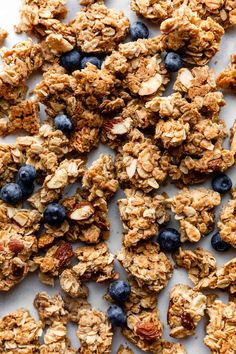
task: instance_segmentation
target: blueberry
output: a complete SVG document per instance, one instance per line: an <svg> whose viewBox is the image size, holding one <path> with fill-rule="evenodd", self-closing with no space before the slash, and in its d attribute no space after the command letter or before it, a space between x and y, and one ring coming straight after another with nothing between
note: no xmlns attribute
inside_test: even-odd
<svg viewBox="0 0 236 354"><path fill-rule="evenodd" d="M164 59L164 64L166 69L171 72L177 72L183 65L182 59L179 54L178 54L174 52L171 52L167 53Z"/></svg>
<svg viewBox="0 0 236 354"><path fill-rule="evenodd" d="M22 199L22 193L21 189L19 185L15 183L9 183L2 187L2 188L0 192L0 199L1 199L5 202L13 205L19 203Z"/></svg>
<svg viewBox="0 0 236 354"><path fill-rule="evenodd" d="M172 228L165 228L159 232L158 239L158 243L160 244L160 248L164 251L168 252L172 252L176 250L180 247L181 244L180 239L180 235L178 231L176 229Z"/></svg>
<svg viewBox="0 0 236 354"><path fill-rule="evenodd" d="M220 252L224 252L228 250L229 250L230 246L229 244L222 240L221 236L220 236L219 232L218 232L214 234L211 239L211 244L215 251Z"/></svg>
<svg viewBox="0 0 236 354"><path fill-rule="evenodd" d="M61 205L56 203L52 203L52 204L47 205L44 211L43 215L45 223L46 223L52 226L59 226L63 223L66 218L66 213L65 208Z"/></svg>
<svg viewBox="0 0 236 354"><path fill-rule="evenodd" d="M97 57L93 56L84 56L82 60L81 61L81 69L84 69L88 63L90 63L94 65L99 69L100 69L102 64L101 60Z"/></svg>
<svg viewBox="0 0 236 354"><path fill-rule="evenodd" d="M130 33L131 39L135 41L135 40L140 39L144 39L149 37L149 30L147 26L142 22L141 21L137 21L132 24L130 28Z"/></svg>
<svg viewBox="0 0 236 354"><path fill-rule="evenodd" d="M19 181L25 184L31 184L35 181L36 177L36 171L34 167L35 166L29 165L25 165L20 168L17 174L16 180L18 184Z"/></svg>
<svg viewBox="0 0 236 354"><path fill-rule="evenodd" d="M123 302L127 299L130 294L131 290L130 285L122 280L118 280L111 283L111 284L109 288L109 294L113 300L117 301L118 302Z"/></svg>
<svg viewBox="0 0 236 354"><path fill-rule="evenodd" d="M108 308L107 312L108 318L112 324L113 326L117 326L122 327L126 324L127 318L126 320L126 316L123 310L120 306L115 305L112 305Z"/></svg>
<svg viewBox="0 0 236 354"><path fill-rule="evenodd" d="M60 60L60 65L64 67L67 70L71 72L75 71L80 69L81 57L81 55L77 49L74 49L71 51L61 55Z"/></svg>
<svg viewBox="0 0 236 354"><path fill-rule="evenodd" d="M226 174L222 173L221 173L217 175L212 179L212 186L213 190L219 192L220 194L224 194L231 190L232 186L232 182L230 178Z"/></svg>
<svg viewBox="0 0 236 354"><path fill-rule="evenodd" d="M73 124L71 120L64 114L60 114L55 117L54 122L56 129L60 130L65 134L70 133L73 129Z"/></svg>
<svg viewBox="0 0 236 354"><path fill-rule="evenodd" d="M22 193L23 200L24 198L28 198L31 194L32 196L32 194L34 190L34 184L32 183L27 183L29 184L21 183L23 182L19 180L18 182L17 180L17 184L20 186Z"/></svg>

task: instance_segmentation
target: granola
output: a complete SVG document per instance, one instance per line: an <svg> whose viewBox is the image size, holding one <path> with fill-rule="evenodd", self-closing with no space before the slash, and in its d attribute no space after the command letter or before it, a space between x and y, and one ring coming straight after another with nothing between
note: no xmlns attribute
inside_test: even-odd
<svg viewBox="0 0 236 354"><path fill-rule="evenodd" d="M116 156L115 167L116 165L117 176L121 184L134 187L134 188L141 189L145 192L149 192L158 189L161 183L165 181L167 174L162 167L162 155L159 149L150 138L145 138L143 133L135 129L129 134L129 141L120 148L119 152Z"/></svg>
<svg viewBox="0 0 236 354"><path fill-rule="evenodd" d="M235 220L236 210L236 199L231 199L233 200L229 200L227 204L222 208L220 215L220 219L217 225L218 225L219 232L221 237L225 242L229 243L232 247L236 248L236 224Z"/></svg>
<svg viewBox="0 0 236 354"><path fill-rule="evenodd" d="M171 0L146 0L148 1L142 0L131 0L131 9L137 13L137 15L142 16L154 22L161 22L166 19L170 17L172 13L174 8Z"/></svg>
<svg viewBox="0 0 236 354"><path fill-rule="evenodd" d="M175 219L179 221L180 227L181 242L189 241L192 242L196 242L200 240L202 236L209 234L214 228L214 208L220 204L221 198L219 193L206 188L190 189L185 188L175 196L169 199L171 206L172 211L175 213Z"/></svg>
<svg viewBox="0 0 236 354"><path fill-rule="evenodd" d="M221 88L228 89L235 91L236 89L236 54L232 54L234 55L231 55L231 62L229 65L229 67L222 71L219 75L217 79L217 83Z"/></svg>
<svg viewBox="0 0 236 354"><path fill-rule="evenodd" d="M3 44L8 35L8 33L5 29L1 28L0 29L0 46Z"/></svg>
<svg viewBox="0 0 236 354"><path fill-rule="evenodd" d="M118 278L118 274L114 270L114 255L109 252L107 245L103 241L97 245L93 246L86 246L75 249L75 254L79 262L72 268L78 278L84 281L92 279L99 283L99 282L103 282L109 280Z"/></svg>
<svg viewBox="0 0 236 354"><path fill-rule="evenodd" d="M124 236L123 243L125 247L136 245L139 241L148 239L156 235L159 229L159 225L163 225L169 221L169 216L166 210L165 199L162 195L157 195L154 197L148 195L142 192L141 190L125 189L124 192L127 198L118 200L118 205L121 219L123 223L124 231L125 231Z"/></svg>
<svg viewBox="0 0 236 354"><path fill-rule="evenodd" d="M24 354L25 353L32 353L36 352L39 346L39 338L42 333L42 325L41 321L35 321L31 316L28 310L23 309L19 309L14 312L8 314L0 319L0 345L2 353L11 353L15 352Z"/></svg>
<svg viewBox="0 0 236 354"><path fill-rule="evenodd" d="M75 19L70 23L76 34L77 46L84 52L107 53L111 52L124 39L128 32L129 28L129 21L122 11L117 11L113 9L109 9L104 4L95 3L88 7L82 8L81 12L78 12Z"/></svg>
<svg viewBox="0 0 236 354"><path fill-rule="evenodd" d="M107 317L104 313L94 309L89 310L82 310L80 313L80 318L79 318L77 334L81 344L80 351L81 354L92 353L100 353L109 354L111 350L112 340L113 334L111 325L108 321Z"/></svg>
<svg viewBox="0 0 236 354"><path fill-rule="evenodd" d="M87 286L82 283L78 278L75 272L71 269L65 269L60 276L60 285L61 287L64 291L66 293L70 296L74 298L87 298L88 294L88 290Z"/></svg>
<svg viewBox="0 0 236 354"><path fill-rule="evenodd" d="M133 352L129 347L125 347L122 345L121 345L118 350L117 353L118 354L133 354Z"/></svg>
<svg viewBox="0 0 236 354"><path fill-rule="evenodd" d="M170 328L170 336L177 338L183 338L187 336L194 335L196 327L198 323L204 315L204 312L206 308L206 296L188 286L188 285L179 284L174 286L170 293L170 299L167 318L168 318L168 324Z"/></svg>
<svg viewBox="0 0 236 354"><path fill-rule="evenodd" d="M173 257L178 267L184 267L188 272L188 276L191 281L196 285L198 284L201 279L206 278L213 272L216 270L216 260L213 254L207 250L200 247L198 247L193 251L189 250L180 248L176 253L174 253Z"/></svg>
<svg viewBox="0 0 236 354"><path fill-rule="evenodd" d="M137 282L140 287L146 285L148 289L157 293L161 291L167 284L172 275L173 268L171 262L164 253L160 251L159 245L151 241L147 241L131 247L125 248L123 247L117 254L117 258L125 269L129 275L131 275Z"/></svg>
<svg viewBox="0 0 236 354"><path fill-rule="evenodd" d="M236 304L232 302L225 304L217 299L207 310L209 318L209 322L206 328L207 334L203 342L210 348L212 354L221 354L225 353L230 354L234 354L236 342L235 325L236 308Z"/></svg>
<svg viewBox="0 0 236 354"><path fill-rule="evenodd" d="M24 162L24 156L15 144L2 144L4 143L0 144L0 185L1 187L7 183L12 181L16 172L17 171L19 166Z"/></svg>
<svg viewBox="0 0 236 354"><path fill-rule="evenodd" d="M78 324L81 315L81 311L85 310L89 310L91 309L91 305L88 303L87 298L81 297L83 298L72 298L69 296L67 296L63 298L64 302L64 306L68 314L69 321Z"/></svg>

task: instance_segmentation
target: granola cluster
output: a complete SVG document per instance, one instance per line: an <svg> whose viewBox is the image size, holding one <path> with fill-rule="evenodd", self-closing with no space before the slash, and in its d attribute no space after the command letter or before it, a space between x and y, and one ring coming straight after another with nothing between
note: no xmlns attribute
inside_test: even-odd
<svg viewBox="0 0 236 354"><path fill-rule="evenodd" d="M236 89L236 56L234 53L231 57L231 62L228 68L227 68L221 72L217 79L217 83L219 86L220 87L224 89L229 89L235 91Z"/></svg>
<svg viewBox="0 0 236 354"><path fill-rule="evenodd" d="M218 224L219 234L220 232L221 237L225 242L229 243L232 247L236 248L236 222L235 218L236 212L236 201L235 197L236 197L235 193L233 193L233 199L228 201L228 202L222 209L220 214L220 218Z"/></svg>

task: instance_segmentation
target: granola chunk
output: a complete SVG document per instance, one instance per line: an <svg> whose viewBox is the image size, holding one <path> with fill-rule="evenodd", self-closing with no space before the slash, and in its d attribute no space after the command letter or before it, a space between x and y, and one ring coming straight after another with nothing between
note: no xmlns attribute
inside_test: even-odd
<svg viewBox="0 0 236 354"><path fill-rule="evenodd" d="M57 244L49 248L46 253L42 256L38 256L34 257L34 263L39 266L40 273L39 274L40 280L44 283L48 285L54 285L54 277L58 276L70 263L74 255L72 247L70 243L66 243L62 241Z"/></svg>
<svg viewBox="0 0 236 354"><path fill-rule="evenodd" d="M116 157L115 165L116 165L117 176L121 184L131 186L138 189L140 188L145 192L149 192L158 189L160 184L163 183L167 176L167 173L162 168L162 154L158 147L149 138L145 138L143 134L137 130L133 130L129 137L129 141L121 147Z"/></svg>
<svg viewBox="0 0 236 354"><path fill-rule="evenodd" d="M220 219L218 223L218 227L221 237L225 242L229 243L232 247L236 248L236 218L235 220L236 212L236 199L231 199L222 209L220 215Z"/></svg>
<svg viewBox="0 0 236 354"><path fill-rule="evenodd" d="M216 270L216 260L213 254L207 250L199 247L193 251L185 249L180 248L173 256L177 266L184 268L188 271L188 278L192 281L196 286L200 280L209 276L212 272Z"/></svg>
<svg viewBox="0 0 236 354"><path fill-rule="evenodd" d="M36 322L27 310L23 309L19 309L14 312L8 314L0 319L0 343L1 349L3 353L11 353L15 352L24 354L25 353L36 353L39 346L39 338L42 333L42 324L40 320Z"/></svg>
<svg viewBox="0 0 236 354"><path fill-rule="evenodd" d="M40 122L39 111L39 107L38 103L30 100L25 100L14 106L10 108L9 115L9 120L4 119L0 119L0 135L4 135L3 136L15 133L17 130L21 129L31 135L39 134Z"/></svg>
<svg viewBox="0 0 236 354"><path fill-rule="evenodd" d="M91 309L91 305L88 303L87 298L81 297L83 298L72 298L69 296L65 296L67 297L63 298L66 311L68 312L69 320L70 321L78 324L81 315L81 311L85 310L89 310Z"/></svg>
<svg viewBox="0 0 236 354"><path fill-rule="evenodd" d="M233 91L236 91L236 54L232 54L234 55L231 55L231 62L227 68L220 73L217 79L217 83L219 86L220 87L225 89L229 89Z"/></svg>
<svg viewBox="0 0 236 354"><path fill-rule="evenodd" d="M0 47L2 45L5 40L8 36L8 33L5 29L1 28L0 29Z"/></svg>
<svg viewBox="0 0 236 354"><path fill-rule="evenodd" d="M123 12L108 8L104 4L95 3L88 7L82 9L82 11L77 13L76 18L71 23L72 26L76 33L77 45L83 52L87 52L108 53L115 49L120 42L124 39L128 32L129 28L129 21L127 17L125 17Z"/></svg>
<svg viewBox="0 0 236 354"><path fill-rule="evenodd" d="M196 328L198 323L204 315L204 312L206 308L206 296L197 291L195 291L187 285L179 284L174 286L170 293L170 299L168 313L168 324L170 328L170 336L177 338L183 338L187 336L194 335Z"/></svg>
<svg viewBox="0 0 236 354"><path fill-rule="evenodd" d="M110 155L101 154L98 159L94 161L90 168L86 171L83 177L82 182L83 188L89 191L88 200L91 201L99 197L103 198L106 200L110 199L116 192L118 188L118 182L115 177L115 168L113 160Z"/></svg>
<svg viewBox="0 0 236 354"><path fill-rule="evenodd" d="M7 183L12 181L14 178L15 173L17 172L18 168L24 161L24 156L15 144L0 144L0 185L1 187Z"/></svg>
<svg viewBox="0 0 236 354"><path fill-rule="evenodd" d="M125 347L122 345L121 345L118 350L117 353L118 354L133 354L133 352L129 347Z"/></svg>
<svg viewBox="0 0 236 354"><path fill-rule="evenodd" d="M162 195L157 195L154 197L148 195L139 190L126 189L124 192L127 198L118 200L118 204L120 215L123 225L125 232L123 242L125 247L135 245L141 240L146 240L156 235L160 226L169 221L169 216L166 210L165 203L165 199Z"/></svg>
<svg viewBox="0 0 236 354"><path fill-rule="evenodd" d="M170 17L172 13L174 8L171 0L140 0L131 0L131 9L137 13L137 15L142 16L154 22L161 22L166 19Z"/></svg>
<svg viewBox="0 0 236 354"><path fill-rule="evenodd" d="M165 147L163 148L177 147L184 143L186 141L188 133L189 133L190 127L188 123L186 123L180 118L181 119L175 120L171 119L167 121L159 120L156 126L155 134L155 138L157 141L157 145L159 141Z"/></svg>
<svg viewBox="0 0 236 354"><path fill-rule="evenodd" d="M71 269L65 269L60 276L60 285L61 287L64 291L66 293L70 296L74 298L82 297L83 298L87 298L88 294L88 290L87 286L82 283L78 278L75 272Z"/></svg>
<svg viewBox="0 0 236 354"><path fill-rule="evenodd" d="M111 350L112 340L113 334L111 325L108 321L106 315L102 312L92 309L90 310L82 310L80 314L78 325L77 335L80 341L81 346L80 350L81 354L92 353L100 353L109 354Z"/></svg>
<svg viewBox="0 0 236 354"><path fill-rule="evenodd" d="M180 226L181 242L189 241L192 242L196 242L200 240L202 236L209 234L213 230L214 224L214 208L221 203L221 198L219 193L206 188L190 189L185 188L175 196L170 199L171 208L175 215L175 219L179 220Z"/></svg>
<svg viewBox="0 0 236 354"><path fill-rule="evenodd" d="M46 326L50 326L55 322L60 322L65 325L68 321L68 314L64 307L64 302L62 298L59 294L57 294L51 297L45 292L42 292L37 294L34 300L34 305L37 310L39 317L42 322L44 327Z"/></svg>
<svg viewBox="0 0 236 354"><path fill-rule="evenodd" d="M117 254L117 258L123 266L128 273L130 275L135 278L139 286L143 286L146 285L149 290L159 293L167 284L172 275L173 268L171 262L164 253L160 251L159 245L153 242L149 241L148 242L142 243L135 247L122 248Z"/></svg>
<svg viewBox="0 0 236 354"><path fill-rule="evenodd" d="M222 267L216 270L209 274L209 276L200 280L196 287L198 289L229 289L230 294L235 294L236 292L236 273L235 269L236 265L236 258L233 258Z"/></svg>
<svg viewBox="0 0 236 354"><path fill-rule="evenodd" d="M205 65L216 53L219 49L219 45L225 30L209 16L205 21L201 19L196 12L193 12L187 5L183 5L174 11L171 17L162 22L160 28L163 36L162 38L163 44L166 50L179 51L184 61L191 64L198 65Z"/></svg>
<svg viewBox="0 0 236 354"><path fill-rule="evenodd" d="M88 280L93 279L97 282L103 282L112 279L118 279L118 273L114 272L114 255L109 252L107 245L103 241L97 245L91 246L80 247L75 250L75 254L79 262L79 263L72 268L75 273L79 279L84 280Z"/></svg>
<svg viewBox="0 0 236 354"><path fill-rule="evenodd" d="M210 348L212 354L221 354L225 353L230 354L234 354L235 350L236 340L235 324L236 310L236 304L232 302L225 304L217 299L207 310L209 318L209 322L206 328L207 334L203 342Z"/></svg>

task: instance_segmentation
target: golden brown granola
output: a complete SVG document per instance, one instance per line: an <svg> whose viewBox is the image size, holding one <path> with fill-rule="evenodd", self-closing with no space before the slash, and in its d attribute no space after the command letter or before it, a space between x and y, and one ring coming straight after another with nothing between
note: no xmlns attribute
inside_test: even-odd
<svg viewBox="0 0 236 354"><path fill-rule="evenodd" d="M153 197L146 194L141 190L125 189L124 192L127 198L118 200L118 205L120 213L120 217L123 223L124 231L125 231L124 236L123 243L125 247L136 245L139 241L148 239L156 235L160 226L168 222L170 218L166 210L166 204L165 199L162 195L157 195Z"/></svg>
<svg viewBox="0 0 236 354"><path fill-rule="evenodd" d="M129 28L129 21L123 12L108 8L103 4L95 3L90 6L84 8L79 12L78 12L74 20L71 21L71 25L76 34L77 44L80 49L84 52L108 53L117 47L120 42L124 39L128 32Z"/></svg>
<svg viewBox="0 0 236 354"><path fill-rule="evenodd" d="M0 146L0 185L1 187L7 183L12 181L14 178L14 176L17 171L19 167L24 161L24 156L19 149L15 144L5 144L1 143Z"/></svg>
<svg viewBox="0 0 236 354"><path fill-rule="evenodd" d="M71 269L65 269L60 276L60 285L62 289L63 289L65 293L74 298L87 298L88 294L88 290L87 286L80 281L75 272Z"/></svg>
<svg viewBox="0 0 236 354"><path fill-rule="evenodd" d="M118 354L133 354L133 352L129 347L125 347L122 345L121 345L118 350L117 353Z"/></svg>
<svg viewBox="0 0 236 354"><path fill-rule="evenodd" d="M78 323L80 319L80 312L83 310L89 310L91 309L91 305L88 303L87 298L81 297L83 298L72 298L69 296L67 296L63 298L64 302L64 306L67 312L68 312L69 320L70 321L74 323Z"/></svg>
<svg viewBox="0 0 236 354"><path fill-rule="evenodd" d="M149 290L156 292L160 292L167 284L172 275L173 268L171 262L163 252L161 252L158 244L151 241L145 241L147 242L140 243L136 246L125 248L124 247L119 251L117 253L117 258L130 276L134 277L140 287L146 285Z"/></svg>
<svg viewBox="0 0 236 354"><path fill-rule="evenodd" d="M79 318L77 334L81 344L80 351L81 354L92 353L100 353L109 354L111 350L112 340L113 334L111 325L108 321L107 317L103 312L93 309L89 310L82 310L80 313L80 318Z"/></svg>
<svg viewBox="0 0 236 354"><path fill-rule="evenodd" d="M233 258L228 262L224 264L225 265L209 274L209 276L200 280L196 287L198 289L228 289L231 294L235 294L236 292L236 270L235 272L236 264L236 258Z"/></svg>
<svg viewBox="0 0 236 354"><path fill-rule="evenodd" d="M236 89L236 54L232 54L234 55L231 55L231 61L228 67L220 73L217 79L217 83L219 87L226 89L231 89L229 90L235 91Z"/></svg>
<svg viewBox="0 0 236 354"><path fill-rule="evenodd" d="M161 183L163 183L167 176L167 174L162 167L162 155L160 149L153 143L151 138L145 138L143 133L135 129L129 134L129 141L121 147L116 157L115 165L116 165L117 176L121 184L127 186L131 186L135 188L143 190L145 192L149 192L158 189Z"/></svg>
<svg viewBox="0 0 236 354"><path fill-rule="evenodd" d="M28 354L32 353L36 353L39 346L39 338L42 334L42 325L41 321L35 321L27 310L23 309L19 309L14 312L12 312L1 318L0 319L0 344L1 352L5 354L10 353Z"/></svg>
<svg viewBox="0 0 236 354"><path fill-rule="evenodd" d="M5 40L8 36L8 33L5 29L1 28L0 29L0 47L2 45Z"/></svg>
<svg viewBox="0 0 236 354"><path fill-rule="evenodd" d="M221 203L221 198L219 193L206 188L190 189L185 188L175 196L169 199L171 206L172 211L175 213L175 219L179 221L180 227L181 242L189 241L192 242L196 242L200 240L202 236L209 234L214 228L214 208Z"/></svg>
<svg viewBox="0 0 236 354"><path fill-rule="evenodd" d="M204 316L204 312L206 308L206 296L186 285L180 284L176 284L170 292L170 296L168 312L167 319L168 317L168 324L170 328L170 336L177 338L185 338L183 337L194 335L198 323L202 318Z"/></svg>
<svg viewBox="0 0 236 354"><path fill-rule="evenodd" d="M185 268L188 272L188 278L192 281L196 286L200 280L209 276L212 272L216 270L216 260L213 254L207 250L200 247L198 247L193 251L189 250L180 248L176 253L174 253L173 257L178 267Z"/></svg>
<svg viewBox="0 0 236 354"><path fill-rule="evenodd" d="M236 218L235 220L236 212L236 201L234 193L233 195L233 199L228 201L226 205L221 209L219 222L217 223L218 227L221 238L227 243L229 243L232 247L236 248Z"/></svg>
<svg viewBox="0 0 236 354"><path fill-rule="evenodd" d="M131 0L131 9L137 13L137 15L142 16L154 22L161 22L166 19L170 17L172 13L174 8L171 0Z"/></svg>
<svg viewBox="0 0 236 354"><path fill-rule="evenodd" d="M75 250L75 254L79 262L72 268L78 278L84 281L92 279L99 283L99 282L103 282L112 279L118 279L119 274L114 271L114 255L110 253L107 246L105 242L102 242L97 245L93 246L88 246L80 247Z"/></svg>
<svg viewBox="0 0 236 354"><path fill-rule="evenodd" d="M203 342L210 348L212 354L225 354L223 353L231 354L235 354L236 342L236 330L235 326L236 312L236 304L232 302L225 304L217 299L207 310L209 317L209 322L206 328L207 334Z"/></svg>

